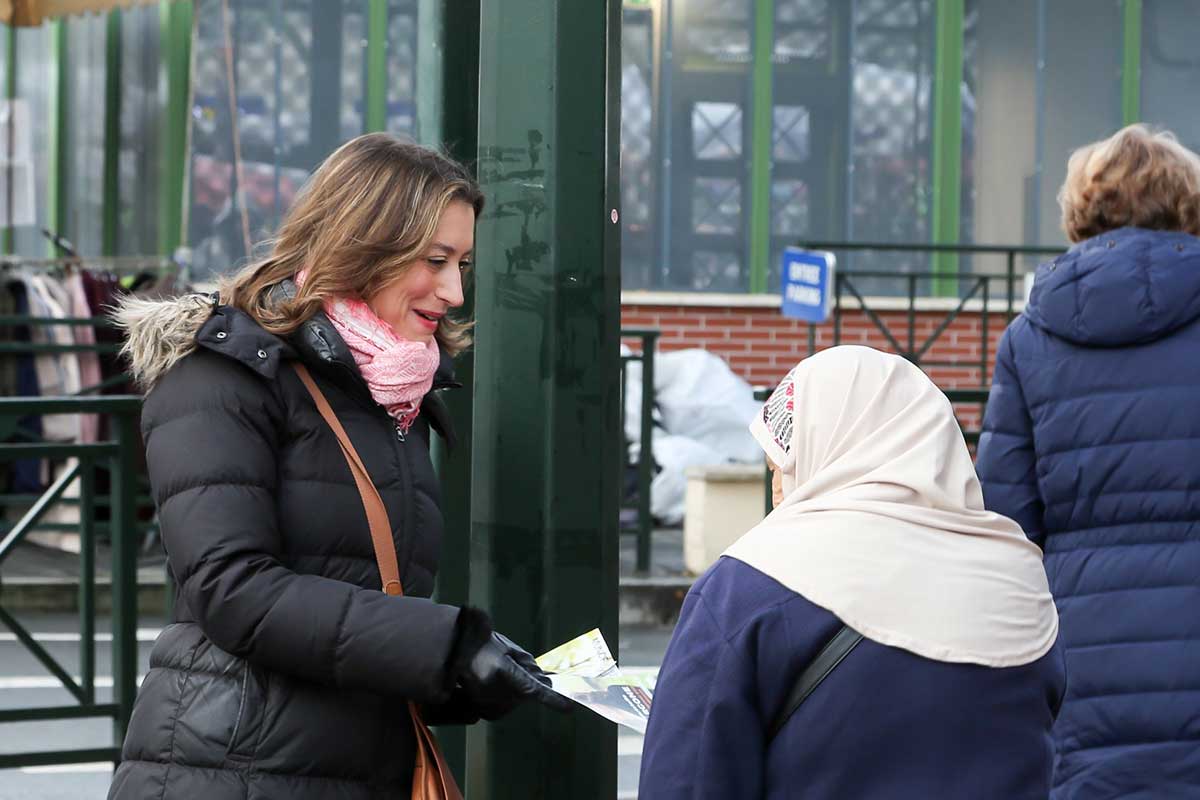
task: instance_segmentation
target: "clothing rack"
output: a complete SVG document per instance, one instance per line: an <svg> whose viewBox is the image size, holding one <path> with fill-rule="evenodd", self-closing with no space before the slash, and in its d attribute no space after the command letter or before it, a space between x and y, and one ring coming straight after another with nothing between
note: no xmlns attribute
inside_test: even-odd
<svg viewBox="0 0 1200 800"><path fill-rule="evenodd" d="M0 290L24 299L0 306L0 378L15 401L27 396L33 409L39 397L64 395L91 396L133 392L123 365L117 358L121 338L106 310L123 295L170 294L188 288L180 280L185 271L177 261L157 256L83 257L71 254L58 258L31 258L0 254ZM0 472L0 536L41 497L65 465L57 461L26 460L8 463ZM85 442L106 437L110 421L90 414L70 419L32 414L11 420L0 429L0 440L25 443ZM63 541L79 529L78 491L58 497L55 510L43 516L34 527L38 533ZM139 485L137 505L141 531L152 536L155 524L143 474L134 476ZM57 286L60 294L50 314L44 302L36 312L31 297L34 287ZM96 508L97 531L105 532L107 509ZM47 389L42 373L56 374L67 378ZM97 481L107 482L110 464L98 463ZM74 286L75 295L65 289Z"/></svg>
<svg viewBox="0 0 1200 800"><path fill-rule="evenodd" d="M143 272L154 272L160 277L180 275L183 271L181 265L173 259L154 256L84 257L34 258L10 255L0 255L0 271L10 272L17 271L31 271L37 273L55 273L66 274L73 270L82 269L110 273L122 276L133 275Z"/></svg>

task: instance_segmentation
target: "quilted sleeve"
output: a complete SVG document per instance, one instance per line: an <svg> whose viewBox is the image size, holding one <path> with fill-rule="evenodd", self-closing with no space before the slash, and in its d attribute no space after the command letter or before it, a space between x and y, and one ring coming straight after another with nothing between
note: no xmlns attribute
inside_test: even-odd
<svg viewBox="0 0 1200 800"><path fill-rule="evenodd" d="M982 434L978 446L976 467L982 486L986 508L1014 519L1038 546L1044 545L1044 505L1038 489L1032 419L1025 399L1015 365L1012 337L1014 328L1010 327L1002 337L998 350L993 382L985 414Z"/></svg>
<svg viewBox="0 0 1200 800"><path fill-rule="evenodd" d="M147 397L143 417L147 462L169 564L180 589L182 604L214 645L265 668L328 685L368 690L423 702L443 701L453 680L448 668L461 628L460 609L420 598L392 597L337 580L294 572L281 562L281 533L276 509L277 461L284 412L279 399L259 376L219 357L199 352L180 361Z"/></svg>

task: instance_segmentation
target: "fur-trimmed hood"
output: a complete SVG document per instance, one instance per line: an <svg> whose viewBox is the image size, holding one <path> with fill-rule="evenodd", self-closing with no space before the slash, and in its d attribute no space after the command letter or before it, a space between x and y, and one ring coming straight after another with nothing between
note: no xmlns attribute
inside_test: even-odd
<svg viewBox="0 0 1200 800"><path fill-rule="evenodd" d="M212 315L215 307L214 296L202 294L186 294L174 298L147 300L128 295L120 300L113 315L116 325L123 331L125 340L120 353L128 362L135 382L142 391L148 392L160 378L181 359L197 348L197 334Z"/></svg>

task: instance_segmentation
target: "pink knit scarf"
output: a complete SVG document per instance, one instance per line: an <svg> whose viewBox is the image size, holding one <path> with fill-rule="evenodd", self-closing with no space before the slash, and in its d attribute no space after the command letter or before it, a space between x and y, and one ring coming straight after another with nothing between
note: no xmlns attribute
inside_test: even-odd
<svg viewBox="0 0 1200 800"><path fill-rule="evenodd" d="M429 392L440 361L439 349L434 338L425 344L404 339L396 335L392 327L376 315L365 302L355 298L339 297L325 300L324 312L349 348L368 386L372 396L396 421L401 431L406 433L418 416L422 399ZM297 275L297 284L303 284L304 272Z"/></svg>

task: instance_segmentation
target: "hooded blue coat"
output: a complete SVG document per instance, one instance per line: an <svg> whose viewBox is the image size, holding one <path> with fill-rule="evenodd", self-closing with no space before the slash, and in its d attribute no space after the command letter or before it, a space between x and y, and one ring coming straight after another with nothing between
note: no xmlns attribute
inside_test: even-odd
<svg viewBox="0 0 1200 800"><path fill-rule="evenodd" d="M1054 799L1200 797L1200 239L1180 233L1124 228L1086 240L1039 269L1029 303L1002 338L977 461L987 507L1017 520L1045 553L1045 565L1060 614L1060 645L1066 649L1068 692L1054 731L1057 750Z"/></svg>

